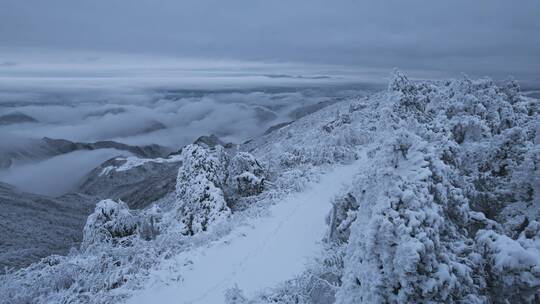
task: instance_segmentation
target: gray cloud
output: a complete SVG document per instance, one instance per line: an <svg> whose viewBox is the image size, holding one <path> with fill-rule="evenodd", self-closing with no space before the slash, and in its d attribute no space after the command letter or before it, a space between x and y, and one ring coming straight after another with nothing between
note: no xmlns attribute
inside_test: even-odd
<svg viewBox="0 0 540 304"><path fill-rule="evenodd" d="M447 71L498 76L513 74L518 78L537 79L540 66L540 17L540 2L533 0L515 2L498 0L440 2L436 1L325 1L321 0L283 1L175 1L171 0L111 1L70 0L32 1L3 0L0 6L0 38L4 47L32 47L93 50L199 57L226 58L269 61L289 61L349 65L388 69L396 65L409 70ZM97 60L90 56L87 61Z"/></svg>
<svg viewBox="0 0 540 304"><path fill-rule="evenodd" d="M126 152L112 149L102 149L93 151L77 151L61 155L36 163L26 164L15 166L6 170L0 170L0 181L8 183L15 186L24 191L53 196L58 196L73 190L84 176L94 168L106 160L120 155L129 156Z"/></svg>

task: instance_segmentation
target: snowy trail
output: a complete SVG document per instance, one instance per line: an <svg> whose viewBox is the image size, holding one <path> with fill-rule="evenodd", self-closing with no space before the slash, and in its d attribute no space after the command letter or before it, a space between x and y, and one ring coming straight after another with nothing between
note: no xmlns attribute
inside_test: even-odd
<svg viewBox="0 0 540 304"><path fill-rule="evenodd" d="M291 195L270 208L271 216L249 220L249 225L243 225L236 229L225 239L191 251L183 252L174 258L179 265L188 265L179 271L183 279L179 282L165 283L155 283L136 293L127 302L132 304L153 303L210 303L215 304L224 303L224 291L236 284L248 296L253 296L260 290L292 278L303 271L308 260L319 252L321 240L326 230L324 222L326 215L330 209L332 198L342 190L343 185L349 183L365 161L365 155L361 154L361 158L348 166L336 166L334 170L322 176L318 182L311 185L303 192ZM165 271L161 274L166 277Z"/></svg>

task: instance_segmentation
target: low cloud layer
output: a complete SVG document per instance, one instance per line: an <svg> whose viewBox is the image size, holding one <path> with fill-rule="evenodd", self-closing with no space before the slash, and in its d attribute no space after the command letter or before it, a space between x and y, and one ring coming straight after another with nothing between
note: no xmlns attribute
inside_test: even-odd
<svg viewBox="0 0 540 304"><path fill-rule="evenodd" d="M16 186L23 191L52 196L59 196L74 190L83 177L98 165L110 158L121 155L126 155L126 152L112 149L102 149L93 151L78 151L58 156L36 163L16 166L7 170L0 170L0 181Z"/></svg>
<svg viewBox="0 0 540 304"><path fill-rule="evenodd" d="M294 119L293 112L306 106L345 96L365 95L365 90L360 87L350 86L340 86L331 88L299 88L295 89L283 88L270 91L260 90L212 91L150 92L146 95L139 95L135 103L125 103L122 98L116 100L112 97L106 101L80 98L75 102L64 101L59 103L54 96L48 96L50 103L43 99L38 103L30 103L0 104L0 115L20 113L33 118L38 122L26 122L0 126L0 131L13 137L30 137L39 138L44 137L59 138L82 142L91 142L101 140L111 140L138 145L155 143L176 148L191 142L201 135L214 134L226 140L238 143L263 133L267 128L275 124Z"/></svg>

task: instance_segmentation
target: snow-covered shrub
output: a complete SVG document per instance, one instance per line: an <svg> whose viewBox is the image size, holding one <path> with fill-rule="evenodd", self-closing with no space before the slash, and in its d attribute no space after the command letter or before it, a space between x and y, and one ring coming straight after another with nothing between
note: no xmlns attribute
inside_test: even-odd
<svg viewBox="0 0 540 304"><path fill-rule="evenodd" d="M488 291L491 297L499 302L516 303L537 303L540 299L540 222L532 221L523 230L515 240L503 234L500 234L492 230L482 230L477 233L477 245L479 249L486 261L485 273Z"/></svg>
<svg viewBox="0 0 540 304"><path fill-rule="evenodd" d="M181 156L183 165L178 174L176 192L178 214L177 218L181 221L183 234L190 235L207 230L215 223L222 222L230 216L232 208L243 198L260 194L264 190L265 174L264 168L254 156L247 152L227 152L222 146L217 145L213 148L192 144L183 148Z"/></svg>
<svg viewBox="0 0 540 304"><path fill-rule="evenodd" d="M346 242L349 238L351 225L356 219L358 208L358 203L355 197L350 192L345 197L338 199L333 202L331 210L326 219L328 227L328 234L325 240L332 242Z"/></svg>
<svg viewBox="0 0 540 304"><path fill-rule="evenodd" d="M156 262L160 251L146 243L137 243L136 238L132 246L99 246L99 250L73 251L67 256L57 256L49 257L28 267L5 276L0 275L0 303L5 304L48 303L78 303L82 304L117 303L126 297L126 288L134 288L139 283L141 278Z"/></svg>
<svg viewBox="0 0 540 304"><path fill-rule="evenodd" d="M397 69L394 69L392 76L392 78L389 83L388 87L388 91L393 92L400 92L406 95L414 95L416 92L416 87L411 83L406 75L401 71Z"/></svg>
<svg viewBox="0 0 540 304"><path fill-rule="evenodd" d="M96 206L95 211L88 218L83 231L83 237L82 248L87 248L95 244L128 244L130 241L126 238L137 234L137 217L132 214L126 204L121 201L116 202L108 199L100 201Z"/></svg>
<svg viewBox="0 0 540 304"><path fill-rule="evenodd" d="M396 132L397 134L396 139L392 142L393 154L393 165L395 169L399 166L400 160L407 160L407 156L410 149L413 143L413 140L411 134L403 130Z"/></svg>
<svg viewBox="0 0 540 304"><path fill-rule="evenodd" d="M514 195L516 200L520 201L533 202L534 198L538 199L538 193L540 193L540 145L536 144L528 147L525 153L522 154L523 160L520 164L516 164L512 166L512 178L510 184L510 190Z"/></svg>
<svg viewBox="0 0 540 304"><path fill-rule="evenodd" d="M236 286L233 287L226 290L224 295L225 297L225 303L228 304L248 304L248 300L247 299L244 295L241 289L240 289Z"/></svg>
<svg viewBox="0 0 540 304"><path fill-rule="evenodd" d="M335 129L347 124L351 124L351 117L349 113L344 113L342 114L338 112L336 112L336 118L323 126L323 130L329 133L330 133Z"/></svg>
<svg viewBox="0 0 540 304"><path fill-rule="evenodd" d="M304 147L296 146L292 147L287 151L278 155L279 166L288 169L300 166L310 165L319 166L324 164L343 163L349 163L355 160L357 156L356 151L348 145L336 145L322 148L323 149L317 149L308 146Z"/></svg>
<svg viewBox="0 0 540 304"><path fill-rule="evenodd" d="M225 200L222 188L223 181L222 177L224 170L221 163L216 155L212 154L210 150L198 145L193 144L184 147L181 154L182 164L177 177L176 194L178 205L178 216L183 225L182 230L183 234L192 235L203 231L207 231L213 224L224 220L229 216L231 212Z"/></svg>
<svg viewBox="0 0 540 304"><path fill-rule="evenodd" d="M521 97L520 92L521 94L521 89L519 84L515 79L511 78L509 78L506 84L501 89L504 94L506 94L508 99L511 104L515 104L516 102L520 101Z"/></svg>
<svg viewBox="0 0 540 304"><path fill-rule="evenodd" d="M426 83L415 84L410 81L404 73L396 69L394 72L393 77L388 87L388 91L399 94L399 102L395 104L395 110L397 114L403 117L412 116L418 119L424 119L428 118L424 114L426 107L430 100L424 93L430 92L432 89L430 85Z"/></svg>
<svg viewBox="0 0 540 304"><path fill-rule="evenodd" d="M516 83L500 90L489 78L473 81L467 78L440 84L413 83L398 72L388 90L397 98L382 102L379 111L388 117L377 128L389 132L380 134L380 146L370 154L375 165L356 182L358 188L353 193L359 204L356 221L352 224L344 266L343 284L337 295L337 303L387 303L436 302L499 303L518 302L533 303L540 300L538 246L535 228L540 218L540 205L538 197L538 163L534 147L536 112L522 109L531 109L536 102L528 100L519 95Z"/></svg>
<svg viewBox="0 0 540 304"><path fill-rule="evenodd" d="M267 289L247 302L251 304L276 303L305 304L331 304L335 303L335 299L336 291L340 288L343 266L344 247L338 244L331 244L323 249L324 254L316 258L316 260L308 265L306 270L295 278L282 283L273 288Z"/></svg>
<svg viewBox="0 0 540 304"><path fill-rule="evenodd" d="M254 156L246 152L238 152L230 161L228 168L228 176L227 181L233 196L245 197L260 194L264 188L264 170L261 164L256 160Z"/></svg>
<svg viewBox="0 0 540 304"><path fill-rule="evenodd" d="M161 210L156 204L149 209L143 211L140 216L139 230L139 234L143 240L151 240L156 238L163 228L162 225L162 219L163 215Z"/></svg>
<svg viewBox="0 0 540 304"><path fill-rule="evenodd" d="M234 186L239 196L243 197L248 196L259 194L263 191L264 183L264 179L259 177L251 172L246 171L238 175L232 177Z"/></svg>
<svg viewBox="0 0 540 304"><path fill-rule="evenodd" d="M459 144L461 144L466 141L478 141L486 137L489 132L489 128L485 124L485 122L477 117L473 116L469 116L467 117L455 117L450 123L450 127L453 135L453 139Z"/></svg>
<svg viewBox="0 0 540 304"><path fill-rule="evenodd" d="M532 199L532 185L528 179L534 180L534 173L530 171L525 179L519 177L521 171L528 154L535 149L523 130L518 127L513 127L491 137L489 141L471 143L469 147L463 147L462 152L460 169L464 171L465 181L473 185L466 189L467 195L470 199L472 209L483 212L490 219L499 220L498 215L506 206L515 202Z"/></svg>
<svg viewBox="0 0 540 304"><path fill-rule="evenodd" d="M375 156L377 162L358 183L360 199L358 217L351 229L342 287L338 293L338 303L408 303L422 301L449 302L462 300L475 289L471 278L473 268L462 260L462 253L454 252L454 248L467 244L467 238L459 235L459 229L452 219L445 219L449 207L434 196L435 187L443 187L444 176L438 176L431 168L440 165L429 149L418 137L411 135L408 141L407 157L399 160L399 166L395 170L395 145L380 150Z"/></svg>

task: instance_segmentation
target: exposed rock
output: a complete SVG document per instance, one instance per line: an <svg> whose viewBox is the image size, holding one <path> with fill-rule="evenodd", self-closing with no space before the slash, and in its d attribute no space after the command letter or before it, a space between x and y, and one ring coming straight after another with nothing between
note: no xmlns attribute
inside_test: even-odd
<svg viewBox="0 0 540 304"><path fill-rule="evenodd" d="M112 159L107 161L89 173L78 189L79 192L89 195L93 195L104 199L109 198L123 200L131 209L140 209L148 206L153 202L174 191L176 182L176 178L181 162L161 162L149 161L125 170L107 170L107 168L119 167L126 162L126 159Z"/></svg>
<svg viewBox="0 0 540 304"><path fill-rule="evenodd" d="M0 168L7 168L18 162L23 162L40 161L55 156L76 151L87 150L107 149L109 148L127 151L139 157L150 158L163 157L169 154L172 150L168 148L154 144L145 146L133 146L111 141L100 141L93 143L79 143L61 139L53 139L47 137L40 139L30 139L32 138L20 139L16 143L0 144Z"/></svg>
<svg viewBox="0 0 540 304"><path fill-rule="evenodd" d="M93 111L86 114L85 118L92 117L101 117L107 115L115 115L123 113L127 112L126 111L126 109L120 107L116 107L114 108L110 108L102 110Z"/></svg>
<svg viewBox="0 0 540 304"><path fill-rule="evenodd" d="M263 134L264 135L270 134L276 130L278 130L287 126L294 122L295 121L287 121L289 122L285 122L279 123L268 128Z"/></svg>
<svg viewBox="0 0 540 304"><path fill-rule="evenodd" d="M0 116L0 125L8 125L22 123L35 123L39 121L36 119L26 114L19 112L12 112L14 113L10 113Z"/></svg>
<svg viewBox="0 0 540 304"><path fill-rule="evenodd" d="M140 130L139 130L134 134L131 135L137 135L142 134L149 133L167 128L167 126L162 123L158 121L150 121Z"/></svg>
<svg viewBox="0 0 540 304"><path fill-rule="evenodd" d="M333 98L328 100L319 102L318 103L300 107L295 109L289 113L289 117L290 117L296 120L297 119L301 118L317 111L331 105L335 104L344 100L344 98Z"/></svg>
<svg viewBox="0 0 540 304"><path fill-rule="evenodd" d="M165 156L171 152L171 149L158 145L154 144L143 146L133 146L113 141L100 141L92 143L83 143L73 142L62 139L53 139L46 137L42 139L47 145L60 152L59 154L67 153L79 150L113 149L123 150L130 152L136 156L146 158L153 158Z"/></svg>
<svg viewBox="0 0 540 304"><path fill-rule="evenodd" d="M217 146L218 145L220 145L227 149L232 148L236 145L233 143L226 143L224 142L215 135L213 134L212 134L208 136L207 135L201 136L194 141L193 144L195 144L208 148L213 148Z"/></svg>
<svg viewBox="0 0 540 304"><path fill-rule="evenodd" d="M279 116L273 111L272 111L265 107L259 106L255 107L254 106L255 115L258 121L263 122L268 122L276 119Z"/></svg>
<svg viewBox="0 0 540 304"><path fill-rule="evenodd" d="M216 135L212 134L208 136L205 135L198 138L192 143L210 148L214 148L216 145L220 145L224 146L225 144L224 142L219 139Z"/></svg>

